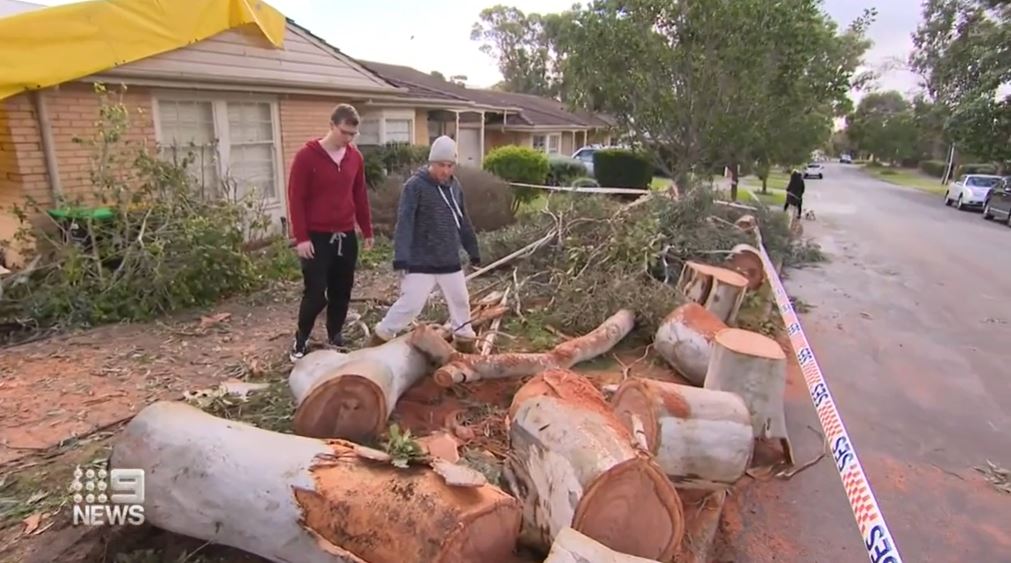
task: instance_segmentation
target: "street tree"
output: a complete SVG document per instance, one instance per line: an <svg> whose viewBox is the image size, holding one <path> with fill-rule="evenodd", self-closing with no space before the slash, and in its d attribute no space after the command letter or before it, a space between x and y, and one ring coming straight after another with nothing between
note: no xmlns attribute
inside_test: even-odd
<svg viewBox="0 0 1011 563"><path fill-rule="evenodd" d="M862 99L855 112L847 118L847 129L850 140L862 152L871 154L874 161L883 160L890 163L897 163L912 159L916 156L917 130L912 107L898 91L871 93Z"/></svg>

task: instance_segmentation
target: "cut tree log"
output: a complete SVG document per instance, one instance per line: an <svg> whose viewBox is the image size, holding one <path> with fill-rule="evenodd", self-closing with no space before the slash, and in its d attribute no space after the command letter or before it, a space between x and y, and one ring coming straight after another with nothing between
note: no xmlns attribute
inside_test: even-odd
<svg viewBox="0 0 1011 563"><path fill-rule="evenodd" d="M713 287L713 275L711 272L711 266L693 261L687 261L684 265L676 286L679 291L691 301L696 303L703 304L705 303Z"/></svg>
<svg viewBox="0 0 1011 563"><path fill-rule="evenodd" d="M736 271L748 279L748 289L753 291L759 289L764 283L766 278L764 264L759 250L751 245L743 244L739 244L732 249L726 263L729 268Z"/></svg>
<svg viewBox="0 0 1011 563"><path fill-rule="evenodd" d="M753 232L757 226L757 222L756 218L752 215L746 214L738 218L734 223L738 228L747 233Z"/></svg>
<svg viewBox="0 0 1011 563"><path fill-rule="evenodd" d="M616 552L571 528L567 527L558 534L544 563L660 563L653 559L648 559Z"/></svg>
<svg viewBox="0 0 1011 563"><path fill-rule="evenodd" d="M524 523L521 541L547 551L561 530L571 527L613 550L646 558L669 560L681 542L684 532L683 508L677 492L649 453L634 446L633 439L596 388L584 377L563 369L552 369L536 376L517 392L509 411L509 432L511 451L504 473L512 491L523 505Z"/></svg>
<svg viewBox="0 0 1011 563"><path fill-rule="evenodd" d="M361 457L355 444L339 440L326 441L263 430L244 423L218 418L182 403L163 401L143 409L124 429L113 446L111 467L145 470L145 521L165 530L237 548L276 562L325 563L404 563L505 561L512 554L522 515L517 501L495 487L461 488L448 486L434 471L422 467L403 470Z"/></svg>
<svg viewBox="0 0 1011 563"><path fill-rule="evenodd" d="M793 464L792 450L787 432L783 407L787 370L786 354L777 342L763 335L742 329L729 328L717 333L704 385L705 389L725 391L735 393L743 399L750 413L753 435L758 438L781 440L788 463Z"/></svg>
<svg viewBox="0 0 1011 563"><path fill-rule="evenodd" d="M715 335L728 326L712 313L696 303L687 303L675 309L660 325L654 339L654 348L658 354L690 382L698 386L704 384Z"/></svg>
<svg viewBox="0 0 1011 563"><path fill-rule="evenodd" d="M385 430L389 416L403 393L432 370L427 357L408 343L409 335L403 335L380 346L358 350L346 354L331 350L321 350L310 353L295 363L289 378L289 385L297 404L293 424L295 433L302 436L322 438L342 438L364 443L381 434Z"/></svg>
<svg viewBox="0 0 1011 563"><path fill-rule="evenodd" d="M726 489L743 477L752 457L754 445L750 414L743 400L734 393L696 388L674 383L637 378L624 381L611 401L618 416L630 431L641 426L647 447L656 457L657 462L674 484L679 488L714 490Z"/></svg>
<svg viewBox="0 0 1011 563"><path fill-rule="evenodd" d="M550 368L569 368L579 363L587 361L608 352L634 328L635 322L634 312L622 309L588 334L565 342L546 353L514 353L482 355L457 353L438 331L428 326L417 327L410 335L410 343L441 367L434 374L434 379L440 386L449 387L456 384L489 379L516 378L533 375Z"/></svg>
<svg viewBox="0 0 1011 563"><path fill-rule="evenodd" d="M749 280L742 275L732 270L725 268L710 266L708 271L712 277L712 286L703 306L722 321L728 325L734 324L747 291Z"/></svg>

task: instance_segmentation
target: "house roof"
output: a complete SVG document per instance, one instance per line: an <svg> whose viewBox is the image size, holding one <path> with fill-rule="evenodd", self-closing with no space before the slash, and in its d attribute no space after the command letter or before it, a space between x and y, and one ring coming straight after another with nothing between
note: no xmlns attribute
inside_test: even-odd
<svg viewBox="0 0 1011 563"><path fill-rule="evenodd" d="M570 111L559 101L534 95L522 94L486 89L473 89L452 83L410 67L367 61L358 61L364 66L395 85L407 88L410 95L452 102L468 102L488 108L512 108L516 115L509 115L506 120L507 126L531 127L596 128L610 127L614 124L604 117L587 112Z"/></svg>

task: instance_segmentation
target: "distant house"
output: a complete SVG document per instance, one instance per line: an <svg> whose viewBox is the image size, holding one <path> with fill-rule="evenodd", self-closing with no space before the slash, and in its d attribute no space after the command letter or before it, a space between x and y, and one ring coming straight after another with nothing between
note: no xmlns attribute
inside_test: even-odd
<svg viewBox="0 0 1011 563"><path fill-rule="evenodd" d="M582 146L589 144L609 144L616 124L604 116L567 110L562 102L542 97L483 89L468 88L409 67L366 61L359 62L392 84L408 89L412 96L443 100L429 110L416 113L415 130L427 132L428 140L442 134L449 134L458 140L462 164L480 165L483 155L495 147L511 144L530 147L552 154L570 155ZM415 136L415 142L421 143L426 137L420 134ZM380 142L391 140L380 136Z"/></svg>

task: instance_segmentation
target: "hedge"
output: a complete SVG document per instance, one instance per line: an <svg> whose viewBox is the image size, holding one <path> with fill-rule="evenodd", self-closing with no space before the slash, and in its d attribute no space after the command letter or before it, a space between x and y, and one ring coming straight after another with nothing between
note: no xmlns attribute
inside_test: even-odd
<svg viewBox="0 0 1011 563"><path fill-rule="evenodd" d="M550 167L547 155L531 148L512 145L507 145L492 150L485 156L483 169L507 181L537 185L544 185L548 178ZM539 195L537 188L517 188L513 187L513 203L512 207L514 211L521 205L534 200Z"/></svg>
<svg viewBox="0 0 1011 563"><path fill-rule="evenodd" d="M554 186L571 186L573 180L586 176L587 171L585 165L579 160L564 156L558 155L552 155L549 159L549 165L548 184Z"/></svg>
<svg viewBox="0 0 1011 563"><path fill-rule="evenodd" d="M943 178L948 163L946 161L934 160L926 160L919 163L920 170L926 174L938 178Z"/></svg>
<svg viewBox="0 0 1011 563"><path fill-rule="evenodd" d="M998 172L995 165L983 163L970 163L961 165L958 170L958 175L971 174L979 174L994 175Z"/></svg>
<svg viewBox="0 0 1011 563"><path fill-rule="evenodd" d="M625 149L605 149L594 152L594 176L603 187L648 189L653 178L654 166L650 159L640 153Z"/></svg>

